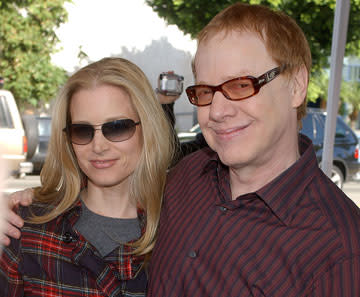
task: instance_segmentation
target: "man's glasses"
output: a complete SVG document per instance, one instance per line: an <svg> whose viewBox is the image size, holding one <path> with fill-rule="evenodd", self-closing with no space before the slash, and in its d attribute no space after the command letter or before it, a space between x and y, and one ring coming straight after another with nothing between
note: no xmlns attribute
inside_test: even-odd
<svg viewBox="0 0 360 297"><path fill-rule="evenodd" d="M62 130L67 133L72 144L85 145L90 143L94 137L96 130L101 130L105 138L113 142L119 142L124 141L129 139L135 134L136 126L140 124L141 121L135 122L131 119L121 119L98 125L82 124L70 124ZM96 129L95 127L101 127Z"/></svg>
<svg viewBox="0 0 360 297"><path fill-rule="evenodd" d="M261 87L273 80L277 76L281 73L282 69L280 67L276 67L258 77L248 76L244 76L236 78L226 81L218 86L204 85L199 85L189 86L186 90L187 95L191 104L198 106L203 106L210 105L212 102L214 94L218 91L222 93L227 99L236 101L237 100L242 100L250 97L258 93Z"/></svg>

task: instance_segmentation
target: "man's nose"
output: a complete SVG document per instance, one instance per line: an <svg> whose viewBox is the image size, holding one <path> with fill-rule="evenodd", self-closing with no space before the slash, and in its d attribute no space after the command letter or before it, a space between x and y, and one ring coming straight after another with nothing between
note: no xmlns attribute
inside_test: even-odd
<svg viewBox="0 0 360 297"><path fill-rule="evenodd" d="M216 91L213 96L213 98L212 102L210 106L210 112L209 117L214 120L216 121L220 121L224 118L228 116L231 116L234 112L234 102L226 98L222 92L218 91Z"/></svg>

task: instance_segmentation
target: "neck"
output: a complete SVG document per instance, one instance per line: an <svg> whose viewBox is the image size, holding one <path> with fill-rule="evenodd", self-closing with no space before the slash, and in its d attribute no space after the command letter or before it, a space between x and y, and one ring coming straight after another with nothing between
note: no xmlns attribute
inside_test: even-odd
<svg viewBox="0 0 360 297"><path fill-rule="evenodd" d="M117 187L99 187L88 181L88 185L86 189L83 190L81 194L81 198L88 208L93 212L103 216L115 218L137 218L137 209L135 205L130 201L129 192L128 188L124 189Z"/></svg>
<svg viewBox="0 0 360 297"><path fill-rule="evenodd" d="M262 160L257 163L253 164L236 167L229 167L230 180L230 184L232 195L232 199L235 199L241 195L254 192L260 189L273 180L283 172L290 167L298 160L300 156L297 143L295 143L293 149L288 148L287 152L279 152L280 157L270 156L267 161Z"/></svg>

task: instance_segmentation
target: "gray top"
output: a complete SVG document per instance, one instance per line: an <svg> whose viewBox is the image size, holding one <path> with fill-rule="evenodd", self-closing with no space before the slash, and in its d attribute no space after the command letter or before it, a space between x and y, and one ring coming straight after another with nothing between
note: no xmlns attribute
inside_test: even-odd
<svg viewBox="0 0 360 297"><path fill-rule="evenodd" d="M138 218L128 219L114 218L102 216L95 213L88 209L84 203L82 203L82 213L78 221L76 222L75 227L98 251L102 257L107 255L121 244L139 238L141 234L141 231Z"/></svg>

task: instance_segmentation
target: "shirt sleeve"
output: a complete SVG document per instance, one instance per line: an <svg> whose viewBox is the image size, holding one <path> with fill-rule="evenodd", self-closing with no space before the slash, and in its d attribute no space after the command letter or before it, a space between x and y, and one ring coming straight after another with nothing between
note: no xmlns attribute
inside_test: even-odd
<svg viewBox="0 0 360 297"><path fill-rule="evenodd" d="M2 253L0 257L0 296L11 296L13 297L24 296L23 285L23 279L19 269L20 265L19 248L19 240L12 240L11 246L3 248Z"/></svg>
<svg viewBox="0 0 360 297"><path fill-rule="evenodd" d="M175 114L174 111L174 103L169 103L171 104L161 104L161 105L166 116L169 121L170 125L173 127L175 126L176 120Z"/></svg>
<svg viewBox="0 0 360 297"><path fill-rule="evenodd" d="M311 293L306 296L308 297L333 297L337 296L348 297L360 296L360 255L356 255L352 257L344 260L337 263L317 279L314 283Z"/></svg>

